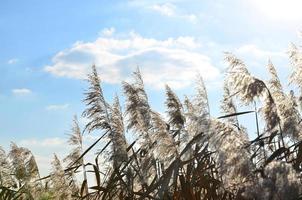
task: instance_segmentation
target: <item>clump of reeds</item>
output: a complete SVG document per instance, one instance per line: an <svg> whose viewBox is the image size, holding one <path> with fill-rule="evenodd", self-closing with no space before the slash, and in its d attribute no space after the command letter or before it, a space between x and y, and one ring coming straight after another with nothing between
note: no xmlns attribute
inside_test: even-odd
<svg viewBox="0 0 302 200"><path fill-rule="evenodd" d="M84 101L87 106L82 115L89 120L82 132L76 117L74 118L68 143L73 147L62 163L55 154L52 164L51 175L41 178L35 159L30 150L13 144L8 154L0 147L0 199L110 199L213 199L273 199L298 199L302 193L301 178L302 165L301 125L300 109L301 97L296 97L292 90L288 95L284 91L271 60L267 65L270 76L268 81L260 80L251 74L244 62L230 53L226 53L225 59L229 65L225 79L221 104L222 117L211 116L206 88L200 74L197 79L195 92L192 97L186 96L182 102L170 87L166 85L166 107L167 119L151 108L145 88L142 74L138 68L133 74L133 81L122 83L126 103L121 106L117 94L111 105L105 98L100 77L94 65L88 77L89 88L85 93ZM291 76L291 82L297 84L301 90L302 76L302 60L301 51L293 45L290 51L290 58L295 71ZM240 123L239 115L254 115L257 137L251 140L248 136L246 128ZM95 131L100 137L92 144L85 149L83 134L88 134ZM89 152L95 152L94 162L87 162L86 157ZM241 103L254 109L239 112ZM131 135L132 140L128 141L124 135ZM258 113L262 116L263 121L259 122ZM88 180L93 177L95 181ZM82 176L76 175L83 172Z"/></svg>

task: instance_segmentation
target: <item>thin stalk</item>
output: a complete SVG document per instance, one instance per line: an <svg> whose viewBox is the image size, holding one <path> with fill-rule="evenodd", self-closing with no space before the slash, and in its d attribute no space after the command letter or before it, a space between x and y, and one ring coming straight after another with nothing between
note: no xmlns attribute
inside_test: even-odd
<svg viewBox="0 0 302 200"><path fill-rule="evenodd" d="M278 123L279 128L280 132L281 142L282 142L282 146L285 147L284 137L283 136L282 129L280 123ZM284 157L287 162L287 157L285 153L284 152Z"/></svg>
<svg viewBox="0 0 302 200"><path fill-rule="evenodd" d="M258 138L260 136L259 125L258 119L257 108L256 103L254 100L255 114L256 126L257 134Z"/></svg>
<svg viewBox="0 0 302 200"><path fill-rule="evenodd" d="M86 181L85 192L85 194L88 194L88 187L89 189L88 185L87 176L86 167L84 163L84 157L83 155L82 161L82 165L83 173L84 181ZM83 145L81 142L81 153L83 153Z"/></svg>
<svg viewBox="0 0 302 200"><path fill-rule="evenodd" d="M255 114L256 125L257 133L258 138L260 136L259 123L258 119L257 106L255 101L254 100ZM264 145L264 143L262 149L264 158L266 161L266 155Z"/></svg>

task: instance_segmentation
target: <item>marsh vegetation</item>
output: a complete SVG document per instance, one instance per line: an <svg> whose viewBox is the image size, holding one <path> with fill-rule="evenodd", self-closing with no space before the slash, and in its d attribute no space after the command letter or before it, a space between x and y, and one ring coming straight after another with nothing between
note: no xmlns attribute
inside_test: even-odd
<svg viewBox="0 0 302 200"><path fill-rule="evenodd" d="M302 102L302 52L293 44L288 54L293 68L289 83L296 85L300 91L295 95L293 91L286 93L281 84L273 64L269 60L267 67L270 80L261 80L251 74L245 64L231 53L225 53L225 61L229 64L225 76L223 95L221 99L221 115L218 119L211 116L207 93L201 74L196 80L196 94L181 101L167 84L165 105L167 117L164 117L150 107L147 94L144 88L143 78L138 68L133 74L132 82L122 82L125 99L123 110L117 95L111 105L105 98L102 89L100 77L94 65L88 77L89 87L84 94L85 109L83 114L89 121L82 131L75 116L68 143L73 147L71 153L62 161L55 155L52 162L52 172L47 177L41 177L35 158L29 149L12 144L9 153L0 148L0 199L56 199L60 200L77 199L190 199L226 200L237 199L288 199L300 199L302 192L301 178L302 142L301 106ZM252 115L257 132L256 138L251 139L247 130L237 119L242 115ZM100 137L87 148L83 148L83 135L95 131ZM91 152L95 153L94 162L87 162L84 157ZM242 105L247 105L254 109L241 112L236 110ZM126 140L125 134L131 134L134 140L130 142ZM87 177L93 177L94 182L87 181ZM101 144L102 148L97 151L94 149Z"/></svg>

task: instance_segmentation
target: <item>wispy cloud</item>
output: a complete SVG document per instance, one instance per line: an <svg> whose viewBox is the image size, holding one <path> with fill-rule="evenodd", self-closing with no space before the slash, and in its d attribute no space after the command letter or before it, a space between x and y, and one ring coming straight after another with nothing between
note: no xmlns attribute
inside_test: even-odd
<svg viewBox="0 0 302 200"><path fill-rule="evenodd" d="M14 64L18 62L19 60L17 58L13 58L7 61L7 63L11 65L12 64Z"/></svg>
<svg viewBox="0 0 302 200"><path fill-rule="evenodd" d="M154 9L153 10L158 12L163 15L170 16L174 16L175 14L175 7L174 5L169 3L164 3L166 4L155 4L151 6L150 5L150 9Z"/></svg>
<svg viewBox="0 0 302 200"><path fill-rule="evenodd" d="M46 106L46 108L45 109L49 111L63 110L68 108L69 106L69 104L55 104L51 105Z"/></svg>
<svg viewBox="0 0 302 200"><path fill-rule="evenodd" d="M159 13L162 15L170 17L175 17L184 19L188 20L192 22L195 22L197 20L197 16L193 14L183 14L178 11L177 6L171 3L165 3L161 4L154 4L150 6L149 5L149 9Z"/></svg>
<svg viewBox="0 0 302 200"><path fill-rule="evenodd" d="M115 28L113 27L109 27L111 28L106 28L101 31L101 35L106 36L108 37L113 35L115 31Z"/></svg>
<svg viewBox="0 0 302 200"><path fill-rule="evenodd" d="M103 81L107 83L118 84L123 80L127 80L132 71L138 66L141 68L146 84L155 88L162 88L166 82L175 88L183 88L189 86L196 75L196 71L202 74L207 74L206 81L216 79L219 73L218 69L211 64L211 59L200 52L200 48L201 44L193 37L185 37L169 38L165 40L159 40L152 38L145 38L132 32L121 38L112 36L110 37L99 37L95 42L77 42L69 49L59 52L52 58L53 64L45 67L45 71L54 74L52 75L81 79L85 78L93 63L98 67Z"/></svg>
<svg viewBox="0 0 302 200"><path fill-rule="evenodd" d="M25 88L15 88L17 89L13 89L12 92L14 95L18 96L31 94L33 92L29 89Z"/></svg>
<svg viewBox="0 0 302 200"><path fill-rule="evenodd" d="M262 48L258 45L254 44L246 44L238 47L234 50L235 55L239 57L241 59L249 66L251 66L250 71L256 75L262 77L262 75L267 73L265 65L266 66L269 59L274 63L278 63L278 65L283 66L287 66L286 62L283 61L287 60L287 55L285 50L282 50L270 48Z"/></svg>
<svg viewBox="0 0 302 200"><path fill-rule="evenodd" d="M49 174L51 169L51 165L50 165L53 158L53 154L55 153L61 157L59 158L63 158L67 155L70 148L67 142L67 139L62 137L50 137L48 138L30 138L24 139L16 143L18 144L18 145L23 147L28 148L32 151L35 156L35 158L39 167L40 173L44 176Z"/></svg>
<svg viewBox="0 0 302 200"><path fill-rule="evenodd" d="M236 53L240 54L244 54L252 56L255 58L263 58L267 59L271 57L285 57L287 53L283 52L267 50L262 49L257 46L258 45L252 44L246 44L248 45L243 45L236 50Z"/></svg>
<svg viewBox="0 0 302 200"><path fill-rule="evenodd" d="M33 147L33 146L38 147L50 146L52 147L56 146L60 146L67 142L64 139L57 137L54 138L46 138L41 140L33 138L34 139L28 139L22 140L18 143L22 146L26 146Z"/></svg>
<svg viewBox="0 0 302 200"><path fill-rule="evenodd" d="M68 137L67 135L64 137L59 137L37 138L32 138L24 139L16 143L20 146L28 148L32 151L35 156L40 171L43 176L49 174L51 169L51 165L50 164L53 158L53 154L56 153L60 158L61 159L65 158L68 154L72 147L68 144ZM98 137L92 134L91 134L83 136L83 141L84 149L88 148L89 146L99 138L99 135ZM85 161L89 162L94 160L94 152L89 152L85 157Z"/></svg>

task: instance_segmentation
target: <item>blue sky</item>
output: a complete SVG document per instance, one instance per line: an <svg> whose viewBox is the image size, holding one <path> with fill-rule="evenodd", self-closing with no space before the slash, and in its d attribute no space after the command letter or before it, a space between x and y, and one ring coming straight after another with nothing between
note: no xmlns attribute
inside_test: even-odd
<svg viewBox="0 0 302 200"><path fill-rule="evenodd" d="M151 104L157 111L164 112L164 97L163 84L168 83L183 98L184 94L193 94L192 80L197 72L201 73L207 85L212 115L219 116L219 102L221 98L221 89L223 78L223 71L226 66L223 60L223 51L231 51L245 61L252 73L261 78L267 79L265 66L269 57L273 60L282 81L286 85L290 68L286 52L291 41L299 44L298 32L301 28L302 15L298 8L301 8L302 4L299 0L215 0L176 0L166 1L158 0L106 1L94 0L82 1L76 0L46 1L30 0L26 1L0 0L0 9L0 145L8 148L10 141L32 148L43 168L47 168L48 157L54 151L65 153L64 145L74 113L81 116L84 107L82 102L84 89L88 87L83 79L88 72L92 64L96 64L102 77L106 98L110 101L115 93L122 95L120 82L129 78L136 65L140 66L144 77ZM247 124L252 131L254 126ZM80 119L83 124L86 119ZM49 148L45 149L46 144Z"/></svg>

